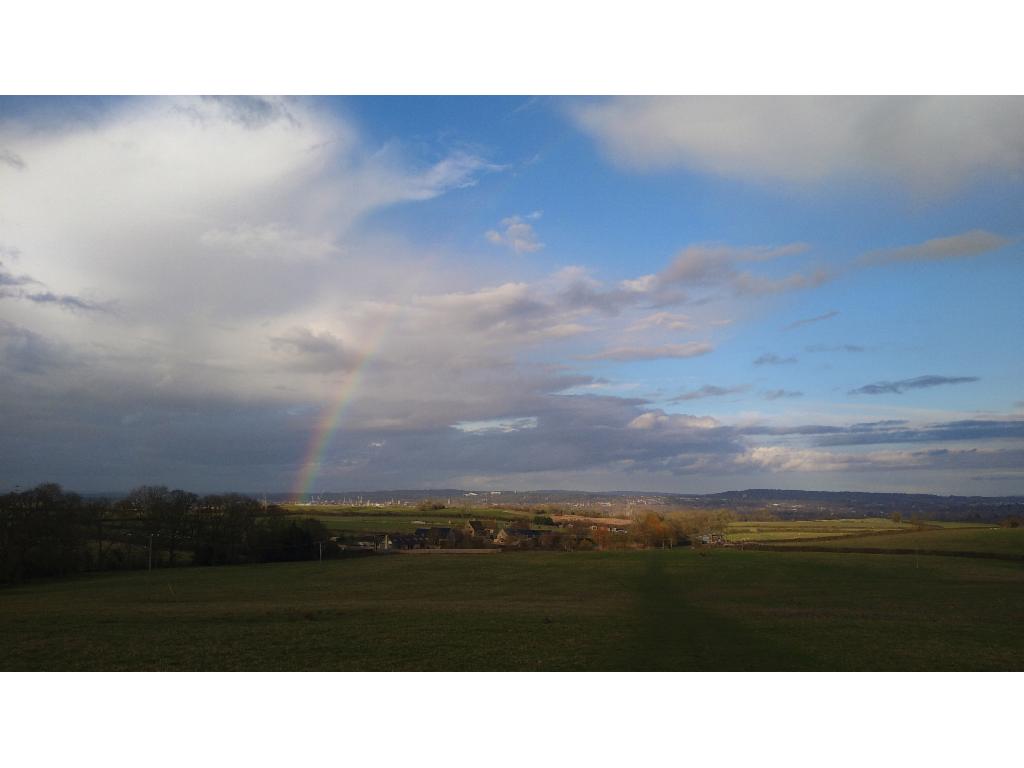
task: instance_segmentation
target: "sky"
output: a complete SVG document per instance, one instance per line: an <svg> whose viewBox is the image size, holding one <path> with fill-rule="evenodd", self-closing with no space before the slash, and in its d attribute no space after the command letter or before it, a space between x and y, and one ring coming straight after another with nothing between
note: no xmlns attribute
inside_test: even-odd
<svg viewBox="0 0 1024 768"><path fill-rule="evenodd" d="M87 493L160 483L196 491L309 492L417 488L628 490L697 493L757 487L995 495L1024 493L1024 98L721 98L0 98L0 491L50 481Z"/></svg>

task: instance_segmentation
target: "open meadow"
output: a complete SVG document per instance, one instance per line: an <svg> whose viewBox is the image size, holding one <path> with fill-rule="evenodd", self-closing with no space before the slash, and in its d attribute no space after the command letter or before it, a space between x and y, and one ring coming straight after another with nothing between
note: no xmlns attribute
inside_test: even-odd
<svg viewBox="0 0 1024 768"><path fill-rule="evenodd" d="M952 557L676 548L669 550L569 553L534 552L481 555L382 555L333 561L191 568L85 576L0 589L0 667L6 670L1019 670L1024 668L1024 568L1020 563Z"/></svg>
<svg viewBox="0 0 1024 768"><path fill-rule="evenodd" d="M1024 563L1024 528L1006 528L995 526L945 526L925 529L910 528L889 533L878 533L854 534L810 542L828 548L861 547L885 550L915 550L923 552L954 552L1012 556L1019 557Z"/></svg>

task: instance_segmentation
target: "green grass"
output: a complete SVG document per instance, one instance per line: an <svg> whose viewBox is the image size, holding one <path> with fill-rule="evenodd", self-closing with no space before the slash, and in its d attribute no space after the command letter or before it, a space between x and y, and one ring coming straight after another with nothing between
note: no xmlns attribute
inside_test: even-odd
<svg viewBox="0 0 1024 768"><path fill-rule="evenodd" d="M94 575L0 590L0 667L7 670L151 669L174 670L453 670L822 669L826 670L907 669L1023 669L1024 567L1004 561L826 553L675 549L631 552L392 556L335 561Z"/></svg>
<svg viewBox="0 0 1024 768"><path fill-rule="evenodd" d="M861 519L844 519L820 521L790 521L738 522L730 524L727 533L728 539L735 542L760 541L808 540L858 534L913 529L910 524L894 522L885 518L865 518Z"/></svg>
<svg viewBox="0 0 1024 768"><path fill-rule="evenodd" d="M867 547L881 549L919 549L925 551L949 551L1024 556L1024 528L976 527L946 527L942 529L914 531L889 535L853 536L814 543L827 547Z"/></svg>

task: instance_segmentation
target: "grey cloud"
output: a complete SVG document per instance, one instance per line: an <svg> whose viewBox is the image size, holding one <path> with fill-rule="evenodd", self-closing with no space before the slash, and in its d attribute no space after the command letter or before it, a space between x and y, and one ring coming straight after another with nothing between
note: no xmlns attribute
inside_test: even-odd
<svg viewBox="0 0 1024 768"><path fill-rule="evenodd" d="M583 356L579 359L590 360L636 361L669 358L688 358L707 354L713 350L713 346L709 343L699 342L688 342L681 344L666 344L658 346L626 346L613 348L594 354Z"/></svg>
<svg viewBox="0 0 1024 768"><path fill-rule="evenodd" d="M281 99L273 99L254 96L212 96L203 99L216 103L223 107L227 117L231 120L251 129L261 128L279 119L295 120L294 116L288 111L285 101Z"/></svg>
<svg viewBox="0 0 1024 768"><path fill-rule="evenodd" d="M24 170L26 167L25 161L17 154L10 150L5 148L0 148L0 164L2 164L19 171Z"/></svg>
<svg viewBox="0 0 1024 768"><path fill-rule="evenodd" d="M337 337L326 331L317 333L307 328L294 328L281 335L271 338L272 347L286 355L288 364L300 370L322 373L350 369L358 363L358 356L345 348Z"/></svg>
<svg viewBox="0 0 1024 768"><path fill-rule="evenodd" d="M797 362L797 358L792 356L788 357L781 357L772 353L766 353L761 355L753 361L753 365L774 365L793 364Z"/></svg>
<svg viewBox="0 0 1024 768"><path fill-rule="evenodd" d="M886 394L901 394L908 390L923 389L946 385L975 382L981 380L977 377L952 377L932 375L926 375L897 381L882 381L869 384L850 390L848 394L867 394L871 395Z"/></svg>
<svg viewBox="0 0 1024 768"><path fill-rule="evenodd" d="M783 330L788 331L807 325L824 321L835 317L839 315L838 310L832 310L821 315L797 320L784 327Z"/></svg>
<svg viewBox="0 0 1024 768"><path fill-rule="evenodd" d="M682 402L711 397L716 397L739 393L746 391L749 388L745 385L726 387L711 385L704 385L698 389L684 393L669 399L667 402Z"/></svg>
<svg viewBox="0 0 1024 768"><path fill-rule="evenodd" d="M21 286L43 286L41 282L28 275L13 275L5 269L0 262L0 298L9 298L24 299L39 304L51 304L67 310L76 311L99 312L106 312L110 310L109 306L89 301L74 295L58 294L48 291L29 293Z"/></svg>
<svg viewBox="0 0 1024 768"><path fill-rule="evenodd" d="M70 311L101 312L109 312L110 308L108 306L86 300L76 296L57 294L48 291L39 293L23 293L20 297L39 304L51 304Z"/></svg>
<svg viewBox="0 0 1024 768"><path fill-rule="evenodd" d="M859 264L870 265L903 262L921 262L945 260L975 256L997 250L1011 242L1009 239L983 230L973 230L957 235L933 239L917 244L897 248L874 251L866 254L859 259Z"/></svg>
<svg viewBox="0 0 1024 768"><path fill-rule="evenodd" d="M643 172L678 168L764 183L781 182L797 185L817 185L833 179L893 181L918 194L944 194L983 174L1014 174L1024 169L1024 99L1017 97L858 97L627 97L573 105L569 111L579 127L592 136L614 163Z"/></svg>
<svg viewBox="0 0 1024 768"><path fill-rule="evenodd" d="M827 352L835 352L839 351L851 353L859 353L864 352L866 348L859 345L848 344L832 345L817 344L805 346L805 351L814 353Z"/></svg>
<svg viewBox="0 0 1024 768"><path fill-rule="evenodd" d="M64 367L71 362L71 354L60 345L22 326L0 319L0 370L9 374L14 373L40 374Z"/></svg>
<svg viewBox="0 0 1024 768"><path fill-rule="evenodd" d="M799 391L792 391L781 389L775 389L762 392L761 395L765 400L773 400L795 398L802 397L804 393Z"/></svg>
<svg viewBox="0 0 1024 768"><path fill-rule="evenodd" d="M6 270L1 261L0 264L0 287L7 286L17 286L35 284L38 286L39 282L27 275L15 275Z"/></svg>
<svg viewBox="0 0 1024 768"><path fill-rule="evenodd" d="M879 422L873 425L861 425L860 429L850 428L816 438L816 444L832 446L957 441L967 440L1024 439L1024 419L994 420L961 420L913 427L904 422Z"/></svg>

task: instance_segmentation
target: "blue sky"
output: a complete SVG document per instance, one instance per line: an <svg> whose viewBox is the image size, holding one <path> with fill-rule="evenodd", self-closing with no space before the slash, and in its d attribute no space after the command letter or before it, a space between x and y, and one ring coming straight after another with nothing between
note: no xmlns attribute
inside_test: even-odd
<svg viewBox="0 0 1024 768"><path fill-rule="evenodd" d="M0 375L6 390L0 451L12 485L54 480L88 491L157 482L197 489L287 490L304 471L319 490L427 487L626 489L701 492L756 486L992 494L1024 493L1024 402L1020 286L1024 284L1024 99L747 99L395 98L0 100ZM332 408L342 414L319 455L308 450Z"/></svg>

